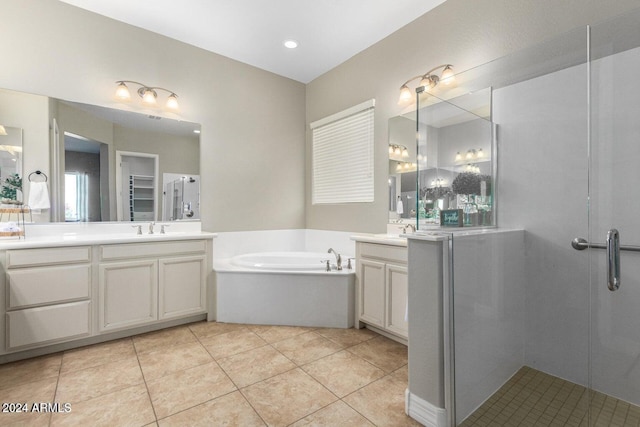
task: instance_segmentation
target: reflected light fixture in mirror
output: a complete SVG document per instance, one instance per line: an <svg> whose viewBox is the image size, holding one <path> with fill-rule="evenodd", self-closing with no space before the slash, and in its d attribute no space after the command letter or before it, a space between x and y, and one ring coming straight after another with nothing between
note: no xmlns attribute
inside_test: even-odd
<svg viewBox="0 0 640 427"><path fill-rule="evenodd" d="M390 144L389 147L389 155L392 156L400 157L405 158L409 157L409 153L407 147L400 145L394 144Z"/></svg>
<svg viewBox="0 0 640 427"><path fill-rule="evenodd" d="M420 79L418 87L423 87L426 89L433 89L440 83L447 85L449 85L455 81L455 77L452 68L452 64L443 64L433 68L425 73L408 79L400 88L400 95L398 103L400 105L405 105L413 102L414 96L412 92L409 88L408 84L415 80ZM442 68L443 70L440 76L431 73Z"/></svg>
<svg viewBox="0 0 640 427"><path fill-rule="evenodd" d="M479 149L468 149L465 155L464 154L464 159L460 152L458 151L455 156L455 161L458 162L471 160L478 159L484 159L484 152L482 148L477 148Z"/></svg>
<svg viewBox="0 0 640 427"><path fill-rule="evenodd" d="M129 101L131 97L127 83L140 86L137 91L138 94L142 100L143 104L151 106L155 106L157 103L157 98L158 96L157 91L163 91L169 93L168 97L165 104L166 108L173 111L178 110L179 107L176 93L170 90L164 88L148 86L138 82L125 80L116 81L117 86L115 96L118 100L125 101Z"/></svg>

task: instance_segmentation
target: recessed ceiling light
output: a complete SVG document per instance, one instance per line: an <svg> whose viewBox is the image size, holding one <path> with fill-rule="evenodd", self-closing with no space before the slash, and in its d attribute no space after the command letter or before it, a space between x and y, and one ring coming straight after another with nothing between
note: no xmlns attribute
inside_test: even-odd
<svg viewBox="0 0 640 427"><path fill-rule="evenodd" d="M197 129L196 129L192 131L195 133L198 134L202 133L201 132L201 131Z"/></svg>
<svg viewBox="0 0 640 427"><path fill-rule="evenodd" d="M293 49L297 47L299 43L294 40L287 40L284 42L284 46L290 49Z"/></svg>

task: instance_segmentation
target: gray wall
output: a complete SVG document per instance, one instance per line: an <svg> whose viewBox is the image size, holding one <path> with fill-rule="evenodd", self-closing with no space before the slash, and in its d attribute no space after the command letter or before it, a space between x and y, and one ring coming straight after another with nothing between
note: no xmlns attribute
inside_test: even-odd
<svg viewBox="0 0 640 427"><path fill-rule="evenodd" d="M305 86L299 83L206 51L58 2L43 0L0 0L4 23L0 27L0 48L9 66L0 67L0 87L97 105L141 111L137 108L113 102L114 80L129 79L170 88L180 94L181 117L202 124L201 145L202 203L203 226L207 231L222 231L289 228L309 228L383 233L387 219L387 119L403 112L397 104L399 86L408 78L441 63L453 63L457 71L465 70L581 25L618 14L637 6L637 0L606 2L595 0L538 1L518 0L450 0ZM308 123L371 98L376 98L375 157L375 203L313 206L310 201L310 135ZM48 150L39 149L25 156L25 170L38 169L49 172ZM42 148L48 132L39 130Z"/></svg>
<svg viewBox="0 0 640 427"><path fill-rule="evenodd" d="M302 84L206 51L56 1L42 0L0 0L3 22L0 28L0 49L5 59L0 70L0 87L90 104L142 112L142 108L116 103L113 99L116 79L128 79L169 88L176 91L180 97L180 115L184 120L202 123L201 143L202 211L203 228L210 231L292 228L304 228L304 158L305 88ZM49 173L48 134L45 124L39 136L39 148L25 154L26 171L38 168ZM178 118L171 114L154 111L156 115Z"/></svg>
<svg viewBox="0 0 640 427"><path fill-rule="evenodd" d="M454 64L458 73L577 27L616 15L638 6L637 0L618 0L614 2L603 2L596 0L542 0L538 1L518 0L449 0L366 50L308 84L306 104L307 124L368 99L376 98L375 127L375 199L373 203L326 206L312 206L310 198L310 173L306 173L306 224L307 228L369 232L384 232L387 218L387 172L388 168L387 135L387 120L404 112L397 104L400 86L410 77L423 73L434 66L445 63ZM310 153L311 135L307 128L307 172L311 163Z"/></svg>

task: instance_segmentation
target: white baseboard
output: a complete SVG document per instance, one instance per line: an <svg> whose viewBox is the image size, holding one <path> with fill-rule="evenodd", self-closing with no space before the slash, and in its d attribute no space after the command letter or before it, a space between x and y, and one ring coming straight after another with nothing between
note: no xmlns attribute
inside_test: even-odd
<svg viewBox="0 0 640 427"><path fill-rule="evenodd" d="M445 409L437 407L426 401L410 393L409 389L405 389L405 412L412 418L427 427L447 427L447 414Z"/></svg>

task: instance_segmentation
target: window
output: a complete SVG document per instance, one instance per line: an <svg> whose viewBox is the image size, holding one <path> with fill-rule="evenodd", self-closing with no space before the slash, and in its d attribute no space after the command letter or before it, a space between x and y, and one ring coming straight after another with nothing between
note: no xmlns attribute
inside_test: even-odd
<svg viewBox="0 0 640 427"><path fill-rule="evenodd" d="M374 180L373 161L374 139L374 99L315 122L311 123L312 135L312 204L327 204L365 202L374 202Z"/></svg>
<svg viewBox="0 0 640 427"><path fill-rule="evenodd" d="M65 172L65 221L72 222L88 221L88 179L87 174L79 172Z"/></svg>

